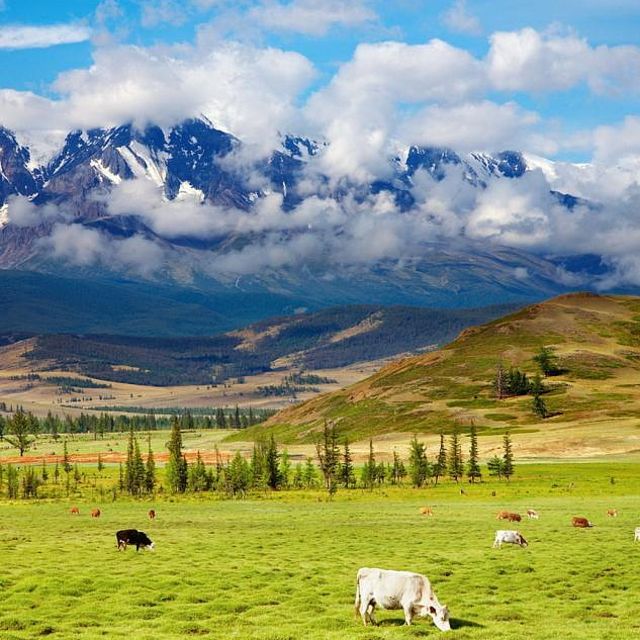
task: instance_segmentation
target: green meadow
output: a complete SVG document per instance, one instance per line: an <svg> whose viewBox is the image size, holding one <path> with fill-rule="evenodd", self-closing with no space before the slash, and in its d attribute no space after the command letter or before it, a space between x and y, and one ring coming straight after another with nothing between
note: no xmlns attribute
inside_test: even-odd
<svg viewBox="0 0 640 640"><path fill-rule="evenodd" d="M372 491L342 491L329 503L321 491L262 493L245 500L220 500L213 495L137 501L124 499L111 502L33 500L0 503L0 636L2 640L123 638L157 640L194 637L269 640L415 638L441 635L429 618L404 628L402 611L379 611L380 626L364 628L354 614L355 573L360 566L414 570L428 575L441 602L450 606L454 639L624 639L640 637L640 544L633 546L633 530L640 525L640 478L634 463L522 464L510 484L491 480L477 485L448 483L423 489L388 487ZM143 529L156 544L156 552L116 551L115 531L122 528ZM531 546L491 549L496 528L518 528ZM525 511L529 507L538 510L541 518L512 525L496 521L497 510ZM591 530L572 529L569 522L575 515L589 518L597 525ZM432 507L435 517L419 516L420 506ZM102 517L94 520L88 515L93 507L101 507ZM153 505L158 519L149 522L146 511ZM617 519L604 515L609 507L619 510ZM68 513L74 503L80 507L79 517Z"/></svg>

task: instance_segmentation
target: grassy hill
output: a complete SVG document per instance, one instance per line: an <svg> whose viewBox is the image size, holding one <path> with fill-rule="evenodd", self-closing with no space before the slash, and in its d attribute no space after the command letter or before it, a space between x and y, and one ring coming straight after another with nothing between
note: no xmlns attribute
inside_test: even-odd
<svg viewBox="0 0 640 640"><path fill-rule="evenodd" d="M433 348L445 343L466 327L500 316L514 305L506 305L467 310L459 309L444 310L410 307L385 307L377 305L346 305L311 313L280 316L259 322L242 329L211 336L187 337L158 337L68 334L54 334L38 336L30 340L26 357L35 369L40 367L72 371L100 379L146 385L175 385L220 383L231 377L248 376L274 370L335 369L359 362L376 360L404 353ZM17 335L14 341L26 337Z"/></svg>
<svg viewBox="0 0 640 640"><path fill-rule="evenodd" d="M457 425L468 426L473 419L481 435L497 435L509 429L515 434L537 433L549 431L550 436L561 428L563 439L585 437L582 428L589 424L591 439L595 434L615 438L615 433L608 433L608 427L624 423L634 430L640 425L633 420L640 418L640 298L579 293L563 296L531 306L484 325L463 331L457 339L441 350L394 362L374 375L348 388L315 398L303 404L283 410L265 425L232 437L245 440L273 432L281 442L311 442L316 438L325 420L333 421L342 434L354 440L394 433L448 433ZM531 394L497 400L492 384L499 361L507 369L512 366L532 376L539 370L533 358L542 345L553 347L558 358L559 374L544 380L546 388L543 398L552 416L543 420L533 414Z"/></svg>

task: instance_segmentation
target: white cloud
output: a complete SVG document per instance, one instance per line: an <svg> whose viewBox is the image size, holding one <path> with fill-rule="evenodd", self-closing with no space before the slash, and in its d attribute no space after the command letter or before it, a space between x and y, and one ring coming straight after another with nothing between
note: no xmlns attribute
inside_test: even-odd
<svg viewBox="0 0 640 640"><path fill-rule="evenodd" d="M94 61L91 67L62 73L53 85L62 97L56 101L28 92L0 91L0 122L13 129L45 126L52 129L66 129L114 126L132 122L142 126L150 121L168 127L187 118L206 114L218 128L228 131L263 150L272 149L277 141L279 131L291 128L297 120L296 98L315 75L314 67L303 55L271 48L260 49L236 43L225 43L214 49L180 48L170 50L123 46L101 48L94 51Z"/></svg>
<svg viewBox="0 0 640 640"><path fill-rule="evenodd" d="M531 135L532 129L541 122L538 114L523 109L515 103L498 104L488 101L480 101L451 106L434 105L425 108L407 119L403 125L399 136L404 140L413 140L414 144L427 146L450 147L460 152L481 151L493 152L509 148L513 149L526 148L533 150L541 141Z"/></svg>
<svg viewBox="0 0 640 640"><path fill-rule="evenodd" d="M180 26L186 22L188 18L188 14L183 5L173 0L145 0L141 6L141 25L146 28L151 28L161 24L168 24L176 26Z"/></svg>
<svg viewBox="0 0 640 640"><path fill-rule="evenodd" d="M482 35L482 28L479 19L470 13L467 6L466 0L457 0L443 16L443 22L449 29L455 32L465 33L471 35Z"/></svg>
<svg viewBox="0 0 640 640"><path fill-rule="evenodd" d="M45 48L58 45L84 42L90 39L91 31L86 25L77 24L62 24L43 26L9 25L0 27L0 49L16 49Z"/></svg>
<svg viewBox="0 0 640 640"><path fill-rule="evenodd" d="M627 92L637 92L640 88L640 48L633 46L608 47L604 45L591 47L586 40L573 33L560 33L553 30L541 33L530 27L517 32L496 32L490 38L491 45L487 58L489 76L496 89L507 91L547 92L567 90L583 82L596 94L623 94Z"/></svg>
<svg viewBox="0 0 640 640"><path fill-rule="evenodd" d="M162 266L164 257L162 249L158 245L138 235L121 240L114 240L97 230L77 224L56 223L50 235L40 240L40 245L54 257L81 266L88 266L98 263L102 263L106 266L111 267L118 265L122 268L129 269L144 276L149 276Z"/></svg>
<svg viewBox="0 0 640 640"><path fill-rule="evenodd" d="M246 14L249 21L254 21L264 28L275 31L290 31L315 36L322 36L334 26L354 27L372 23L377 19L377 14L370 8L371 0L324 0L320 3L316 0L292 0L286 3L278 2L274 0L266 0L258 6L253 8Z"/></svg>

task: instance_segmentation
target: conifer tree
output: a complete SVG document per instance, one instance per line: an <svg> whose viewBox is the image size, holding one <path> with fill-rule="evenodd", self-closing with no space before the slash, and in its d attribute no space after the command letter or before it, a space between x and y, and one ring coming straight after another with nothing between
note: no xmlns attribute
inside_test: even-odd
<svg viewBox="0 0 640 640"><path fill-rule="evenodd" d="M200 451L198 451L197 454L196 462L190 466L188 476L188 485L190 490L194 492L201 492L207 490L207 474L205 466L201 456Z"/></svg>
<svg viewBox="0 0 640 640"><path fill-rule="evenodd" d="M292 484L295 489L299 489L302 488L304 483L303 468L301 463L297 463L294 472L293 477Z"/></svg>
<svg viewBox="0 0 640 640"><path fill-rule="evenodd" d="M437 486L439 478L445 475L447 468L447 454L445 444L445 437L442 432L440 435L440 445L438 455L436 461L433 472L435 483Z"/></svg>
<svg viewBox="0 0 640 640"><path fill-rule="evenodd" d="M470 442L469 459L467 465L467 475L472 483L477 479L481 479L482 474L478 458L478 446L477 431L474 423L472 421L470 431Z"/></svg>
<svg viewBox="0 0 640 640"><path fill-rule="evenodd" d="M188 467L186 459L182 452L182 438L178 419L174 416L172 423L172 428L169 441L166 446L169 451L169 458L167 463L165 476L170 493L182 493L186 490L188 478Z"/></svg>
<svg viewBox="0 0 640 640"><path fill-rule="evenodd" d="M145 489L148 493L153 494L155 489L156 479L155 462L153 452L151 448L151 437L149 434L148 445L148 451L146 464L145 469Z"/></svg>
<svg viewBox="0 0 640 640"><path fill-rule="evenodd" d="M33 431L33 424L31 419L22 411L18 411L9 419L7 428L8 434L4 438L9 444L15 447L19 450L19 455L23 456L26 451L31 447L35 439L30 436Z"/></svg>
<svg viewBox="0 0 640 640"><path fill-rule="evenodd" d="M460 439L459 434L458 427L456 426L450 438L448 456L448 475L457 482L463 477L463 464Z"/></svg>
<svg viewBox="0 0 640 640"><path fill-rule="evenodd" d="M265 462L266 484L271 490L279 490L282 481L280 473L280 455L278 451L274 436L272 434L265 452Z"/></svg>
<svg viewBox="0 0 640 640"><path fill-rule="evenodd" d="M369 446L369 452L367 461L363 466L361 473L361 482L364 487L372 491L376 478L376 462L372 439L370 439Z"/></svg>
<svg viewBox="0 0 640 640"><path fill-rule="evenodd" d="M352 458L350 451L349 441L345 438L343 449L342 462L340 466L340 481L345 488L350 488L356 485L356 481Z"/></svg>
<svg viewBox="0 0 640 640"><path fill-rule="evenodd" d="M41 477L43 482L46 483L48 479L49 475L47 467L45 458L43 456L42 466Z"/></svg>
<svg viewBox="0 0 640 640"><path fill-rule="evenodd" d="M305 464L303 471L303 479L305 487L308 488L312 487L316 485L318 476L316 467L314 464L312 459L308 457Z"/></svg>
<svg viewBox="0 0 640 640"><path fill-rule="evenodd" d="M291 466L290 457L287 449L284 449L280 457L280 475L281 483L282 487L286 489L290 486L291 476Z"/></svg>
<svg viewBox="0 0 640 640"><path fill-rule="evenodd" d="M100 452L98 455L97 465L97 469L100 474L104 469L104 463L102 462L102 458Z"/></svg>
<svg viewBox="0 0 640 640"><path fill-rule="evenodd" d="M503 438L503 457L502 474L508 481L514 472L514 468L512 446L511 441L510 434L507 430Z"/></svg>
<svg viewBox="0 0 640 640"><path fill-rule="evenodd" d="M330 496L336 493L337 489L337 478L339 467L339 458L340 454L337 442L337 436L334 425L328 426L325 421L322 440L316 443L316 452L320 468L324 478L326 489Z"/></svg>
<svg viewBox="0 0 640 640"><path fill-rule="evenodd" d="M409 472L411 480L413 486L420 488L427 482L430 471L424 444L418 441L415 433L410 444L409 467Z"/></svg>
<svg viewBox="0 0 640 640"><path fill-rule="evenodd" d="M503 459L497 456L495 456L488 460L487 465L489 475L493 476L497 476L500 481L502 477L503 468L504 464Z"/></svg>
<svg viewBox="0 0 640 640"><path fill-rule="evenodd" d="M14 499L18 498L19 485L18 470L10 464L7 467L7 495L9 499Z"/></svg>

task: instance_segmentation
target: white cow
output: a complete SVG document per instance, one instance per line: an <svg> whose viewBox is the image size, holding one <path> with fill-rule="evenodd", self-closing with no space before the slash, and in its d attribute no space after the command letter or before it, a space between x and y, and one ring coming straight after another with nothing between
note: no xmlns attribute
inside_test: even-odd
<svg viewBox="0 0 640 640"><path fill-rule="evenodd" d="M640 527L638 527L635 529L634 536L634 543L640 540Z"/></svg>
<svg viewBox="0 0 640 640"><path fill-rule="evenodd" d="M451 630L449 619L449 611L447 607L439 603L437 598L428 579L423 575L411 572L388 570L373 568L360 568L357 574L357 584L355 602L356 616L360 613L364 626L370 620L373 625L377 624L374 614L375 607L379 606L385 609L403 609L405 616L405 625L411 625L414 616L422 617L431 616L435 625L442 631Z"/></svg>
<svg viewBox="0 0 640 640"><path fill-rule="evenodd" d="M515 544L524 547L529 546L527 542L519 532L511 530L497 530L496 533L493 548L501 548L502 543Z"/></svg>

